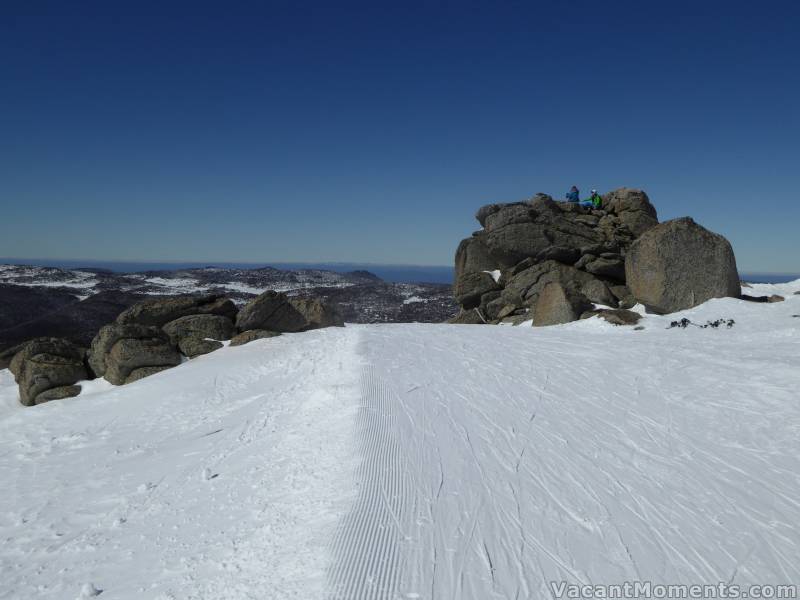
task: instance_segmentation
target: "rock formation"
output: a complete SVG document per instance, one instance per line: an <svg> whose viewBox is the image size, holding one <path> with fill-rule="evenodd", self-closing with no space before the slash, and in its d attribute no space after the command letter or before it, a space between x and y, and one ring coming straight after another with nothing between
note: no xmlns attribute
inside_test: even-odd
<svg viewBox="0 0 800 600"><path fill-rule="evenodd" d="M87 374L81 350L66 340L58 338L37 338L26 343L11 361L9 367L19 386L21 404L29 406L52 400L75 396L80 392L80 386L73 385L79 381L87 379Z"/></svg>
<svg viewBox="0 0 800 600"><path fill-rule="evenodd" d="M181 353L191 358L213 351L222 347L221 340L230 340L236 333L236 329L232 320L226 316L214 314L199 314L184 316L169 322L162 328L169 337L171 342L180 349Z"/></svg>
<svg viewBox="0 0 800 600"><path fill-rule="evenodd" d="M540 295L548 284L557 283L569 297L585 306L585 301L615 308L634 304L632 294L625 284L625 254L637 236L658 224L656 211L643 191L623 188L604 195L604 208L599 210L556 201L544 194L538 194L526 202L487 205L479 209L475 217L484 228L461 242L456 252L454 295L463 312L450 322L483 322L518 321L523 314L532 317Z"/></svg>
<svg viewBox="0 0 800 600"><path fill-rule="evenodd" d="M740 295L740 289L733 253L727 239L706 230L687 218L659 225L656 211L644 191L622 187L605 195L601 209L555 201L545 194L538 194L526 202L486 205L477 211L476 218L483 228L459 244L455 258L454 296L462 310L450 323L515 323L532 318L536 325L559 323L577 319L593 304L610 309L628 309L639 301L656 312L670 312L694 306L712 297ZM630 314L594 311L590 316L596 315L616 324L634 322Z"/></svg>
<svg viewBox="0 0 800 600"><path fill-rule="evenodd" d="M161 328L151 325L112 323L102 328L93 341L89 356L89 364L96 377L102 377L116 385L130 383L142 377L180 364L181 356L167 334Z"/></svg>
<svg viewBox="0 0 800 600"><path fill-rule="evenodd" d="M231 345L240 345L258 339L276 336L282 331L296 332L325 327L343 325L342 319L333 307L317 299L307 298L291 298L277 292L266 292L249 303L240 314L231 300L217 295L189 296L149 299L131 306L119 314L115 321L102 327L91 341L91 348L86 351L61 338L38 338L13 347L0 353L0 366L9 365L19 386L22 404L29 405L76 395L80 392L79 380L101 377L116 385L128 384L182 363L185 357L192 358L222 348L224 340L231 340Z"/></svg>
<svg viewBox="0 0 800 600"><path fill-rule="evenodd" d="M335 326L344 326L341 318L333 308L316 299L291 298L282 293L271 291L267 291L246 304L237 316L236 325L241 332L253 329L260 329L278 332L297 332L324 327Z"/></svg>

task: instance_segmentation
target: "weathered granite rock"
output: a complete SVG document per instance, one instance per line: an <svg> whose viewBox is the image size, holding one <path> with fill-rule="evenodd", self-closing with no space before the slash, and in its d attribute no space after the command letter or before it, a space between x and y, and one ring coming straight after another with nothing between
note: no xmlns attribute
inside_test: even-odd
<svg viewBox="0 0 800 600"><path fill-rule="evenodd" d="M229 346L238 346L246 344L259 339L265 339L282 335L278 332L261 329L257 329L255 330L251 330L245 331L233 337L230 342Z"/></svg>
<svg viewBox="0 0 800 600"><path fill-rule="evenodd" d="M245 331L253 329L263 329L279 332L296 332L332 326L343 326L343 322L337 311L331 306L317 299L297 298L290 298L284 294L272 291L267 291L249 302L238 314L236 324L239 331Z"/></svg>
<svg viewBox="0 0 800 600"><path fill-rule="evenodd" d="M187 336L180 339L178 343L178 348L182 354L190 358L194 358L198 356L210 353L223 347L225 345L220 342L215 340L207 339L196 336Z"/></svg>
<svg viewBox="0 0 800 600"><path fill-rule="evenodd" d="M27 407L36 404L40 395L50 390L72 386L77 382L89 378L83 362L83 355L79 349L68 341L60 338L37 338L26 343L11 361L10 368L18 384L21 403ZM41 401L53 399L64 391L60 390L43 397Z"/></svg>
<svg viewBox="0 0 800 600"><path fill-rule="evenodd" d="M150 300L138 303L125 310L117 317L116 322L122 324L135 324L161 327L170 322L185 316L206 314L223 316L233 321L236 317L238 310L235 304L231 300L219 295L207 295L203 296L183 296Z"/></svg>
<svg viewBox="0 0 800 600"><path fill-rule="evenodd" d="M172 366L151 366L149 367L141 367L133 369L126 378L124 383L127 385L141 379L172 368Z"/></svg>
<svg viewBox="0 0 800 600"><path fill-rule="evenodd" d="M235 324L226 316L207 314L199 314L181 317L164 325L163 329L174 345L179 345L184 338L193 338L218 340L229 340L236 334Z"/></svg>
<svg viewBox="0 0 800 600"><path fill-rule="evenodd" d="M70 385L52 388L38 394L35 399L35 404L38 405L46 402L78 396L82 389L80 385Z"/></svg>
<svg viewBox="0 0 800 600"><path fill-rule="evenodd" d="M686 217L666 222L651 228L634 242L627 253L625 267L627 285L636 299L655 312L665 314L694 307L712 298L725 297L740 297L741 289L734 254L730 244L723 236L712 232L695 223L691 218Z"/></svg>
<svg viewBox="0 0 800 600"><path fill-rule="evenodd" d="M644 191L628 188L620 188L603 196L603 207L618 216L621 222L637 237L641 235L646 231L658 224L656 208L651 204L647 195Z"/></svg>
<svg viewBox="0 0 800 600"><path fill-rule="evenodd" d="M477 307L484 318L492 322L502 318L500 313L507 305L516 309L532 307L545 284L559 281L571 291L584 294L593 302L613 307L618 306L618 297L608 288L626 283L625 254L637 236L658 223L656 211L643 191L622 188L606 195L603 208L583 207L573 203L555 202L550 196L540 193L529 201L487 205L479 209L475 216L484 228L461 242L456 253L455 268L454 297L464 311ZM500 278L489 278L488 272L501 272ZM623 301L630 306L628 293Z"/></svg>
<svg viewBox="0 0 800 600"><path fill-rule="evenodd" d="M571 322L579 319L581 315L592 307L591 302L583 295L557 282L552 282L547 284L539 295L533 309L533 325L539 327Z"/></svg>
<svg viewBox="0 0 800 600"><path fill-rule="evenodd" d="M96 375L105 377L108 381L116 385L124 385L134 370L144 367L160 367L167 368L180 364L181 357L169 337L160 327L135 324L112 323L102 328L93 340L89 355L89 364Z"/></svg>

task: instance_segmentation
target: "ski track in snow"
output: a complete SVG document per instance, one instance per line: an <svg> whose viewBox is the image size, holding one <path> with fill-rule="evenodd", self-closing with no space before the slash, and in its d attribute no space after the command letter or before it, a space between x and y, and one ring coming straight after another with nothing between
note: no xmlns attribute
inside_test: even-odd
<svg viewBox="0 0 800 600"><path fill-rule="evenodd" d="M550 581L595 584L641 580L656 584L793 583L800 581L800 404L800 317L800 296L788 296L786 302L766 305L722 299L676 315L644 318L645 331L612 326L596 318L550 328L429 325L370 325L288 335L221 350L128 386L114 388L92 381L80 397L24 409L12 403L9 372L0 371L0 478L7 488L0 498L0 598L77 598L84 583L91 582L109 599L199 600L286 599L358 600L552 598ZM683 315L695 322L734 317L734 329L664 329Z"/></svg>

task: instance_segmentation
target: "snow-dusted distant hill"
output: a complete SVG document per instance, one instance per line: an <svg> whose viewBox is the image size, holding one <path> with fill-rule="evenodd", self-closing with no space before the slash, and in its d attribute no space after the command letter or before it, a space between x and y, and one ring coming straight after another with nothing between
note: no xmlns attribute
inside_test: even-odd
<svg viewBox="0 0 800 600"><path fill-rule="evenodd" d="M240 304L267 290L281 291L291 295L317 296L336 303L347 321L354 323L396 322L442 322L457 312L450 285L433 283L389 283L366 271L342 273L315 269L284 270L267 267L254 269L222 268L212 267L171 271L151 271L139 273L117 273L95 269L67 269L21 265L0 265L0 350L33 337L45 335L63 336L86 346L99 327L110 321L122 310L134 302L154 296L201 293L224 294Z"/></svg>
<svg viewBox="0 0 800 600"><path fill-rule="evenodd" d="M69 269L24 265L0 265L0 283L34 287L58 288L70 291L82 299L94 293L110 290L153 295L166 295L192 293L224 293L241 300L259 294L268 289L283 292L296 292L324 287L345 287L382 282L379 278L366 271L343 273L313 269L305 269L288 271L269 267L249 269L231 269L212 267L178 270L149 271L137 273L116 273L99 269Z"/></svg>
<svg viewBox="0 0 800 600"><path fill-rule="evenodd" d="M76 398L21 408L9 372L0 371L0 530L0 598L72 599L96 593L115 600L410 598L555 598L559 583L740 586L799 583L800 579L800 402L800 280L789 284L753 286L753 295L783 294L787 301L766 305L725 298L670 316L643 316L640 330L614 326L595 318L547 328L420 324L356 325L281 336L215 352L119 389L96 379ZM668 327L683 316L696 323L733 318L732 328Z"/></svg>

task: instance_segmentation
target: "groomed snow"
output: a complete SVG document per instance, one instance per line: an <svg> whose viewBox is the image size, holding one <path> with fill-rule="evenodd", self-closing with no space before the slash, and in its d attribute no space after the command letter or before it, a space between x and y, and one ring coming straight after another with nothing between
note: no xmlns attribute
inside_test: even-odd
<svg viewBox="0 0 800 600"><path fill-rule="evenodd" d="M2 405L8 410L0 417L0 478L5 484L0 499L0 599L49 598L68 600L78 597L83 584L91 583L109 599L321 598L330 559L325 551L338 521L354 498L353 430L358 366L354 337L341 328L295 335L225 349L128 386L116 388L102 382L90 382L91 394L27 409L8 406L11 379L7 370L0 373Z"/></svg>
<svg viewBox="0 0 800 600"><path fill-rule="evenodd" d="M17 406L9 372L0 373L0 477L7 487L0 497L0 598L76 598L89 583L108 599L465 598L551 598L550 580L598 584L640 580L666 584L783 584L800 582L800 402L800 295L800 281L751 294L782 293L787 302L765 305L720 298L684 313L643 318L644 330L613 326L597 318L549 328L436 325L368 325L283 336L217 352L120 389L95 380L81 397L25 409ZM733 317L732 329L666 328L684 316L697 323Z"/></svg>

